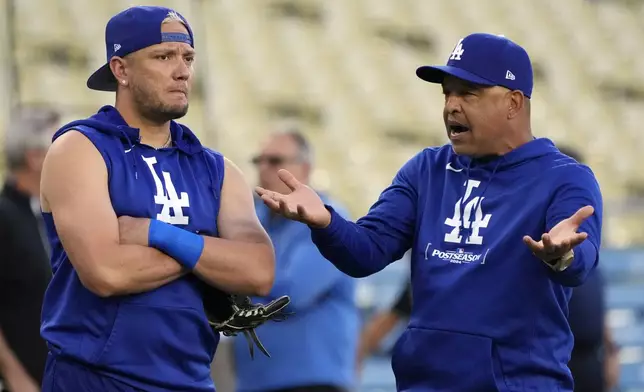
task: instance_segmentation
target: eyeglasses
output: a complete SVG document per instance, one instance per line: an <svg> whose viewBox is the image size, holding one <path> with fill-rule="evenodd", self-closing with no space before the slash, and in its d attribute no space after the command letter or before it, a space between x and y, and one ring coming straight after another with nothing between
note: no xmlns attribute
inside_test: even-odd
<svg viewBox="0 0 644 392"><path fill-rule="evenodd" d="M274 155L260 155L253 158L251 162L256 166L258 166L265 162L267 164L274 167L281 166L285 164L297 161L297 159L282 156Z"/></svg>

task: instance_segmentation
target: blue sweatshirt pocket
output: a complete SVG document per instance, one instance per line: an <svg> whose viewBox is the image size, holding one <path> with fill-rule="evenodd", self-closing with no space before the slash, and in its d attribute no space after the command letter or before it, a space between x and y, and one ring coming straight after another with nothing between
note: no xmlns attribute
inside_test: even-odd
<svg viewBox="0 0 644 392"><path fill-rule="evenodd" d="M397 379L398 391L424 391L493 392L507 390L503 381L503 374L494 347L492 339L481 336L448 331L409 327L402 335L395 346L392 358L392 367Z"/></svg>
<svg viewBox="0 0 644 392"><path fill-rule="evenodd" d="M168 307L147 305L136 303L121 302L108 339L102 351L93 361L96 366L109 369L113 372L138 379L143 382L167 388L189 390L193 387L211 385L209 368L211 359L208 354L213 352L217 342L211 331L208 335L202 332L210 330L201 327L200 323L207 322L197 310L189 307Z"/></svg>

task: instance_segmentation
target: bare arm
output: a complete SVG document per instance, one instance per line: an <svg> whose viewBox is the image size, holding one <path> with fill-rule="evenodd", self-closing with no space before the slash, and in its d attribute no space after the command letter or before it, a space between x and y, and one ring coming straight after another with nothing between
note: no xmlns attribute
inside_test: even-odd
<svg viewBox="0 0 644 392"><path fill-rule="evenodd" d="M204 237L204 248L194 271L198 276L212 285L226 292L240 294L266 296L270 291L274 280L275 268L274 253L272 243L259 221L256 215L251 189L245 181L242 172L230 161L225 158L225 175L221 195L221 203L218 219L219 238Z"/></svg>
<svg viewBox="0 0 644 392"><path fill-rule="evenodd" d="M400 316L392 310L386 310L373 317L364 327L360 337L359 346L357 352L357 365L361 366L365 359L369 357L378 347L383 339L391 332L400 320Z"/></svg>
<svg viewBox="0 0 644 392"><path fill-rule="evenodd" d="M23 391L37 391L39 388L36 382L29 374L9 346L0 328L0 374L7 384L10 390Z"/></svg>
<svg viewBox="0 0 644 392"><path fill-rule="evenodd" d="M14 368L18 367L25 371L18 359L13 352L9 346L0 328L0 374L5 375L8 370Z"/></svg>
<svg viewBox="0 0 644 392"><path fill-rule="evenodd" d="M411 313L412 291L411 282L407 282L404 290L399 295L395 303L391 308L379 313L371 320L367 324L363 329L358 350L358 366L360 366L361 362L373 353L380 344L382 340L393 330L400 321L409 319Z"/></svg>
<svg viewBox="0 0 644 392"><path fill-rule="evenodd" d="M57 139L52 145L46 157L43 168L41 187L43 210L52 212L58 234L65 250L83 285L95 294L103 297L149 291L172 281L186 273L177 262L155 249L137 245L124 245L119 243L119 227L116 215L111 204L108 188L107 170L102 157L93 144L82 133L70 131Z"/></svg>
<svg viewBox="0 0 644 392"><path fill-rule="evenodd" d="M607 320L606 319L604 330L604 346L605 350L604 373L604 377L607 390L611 390L618 385L620 376L620 370L619 347L613 337L612 330Z"/></svg>

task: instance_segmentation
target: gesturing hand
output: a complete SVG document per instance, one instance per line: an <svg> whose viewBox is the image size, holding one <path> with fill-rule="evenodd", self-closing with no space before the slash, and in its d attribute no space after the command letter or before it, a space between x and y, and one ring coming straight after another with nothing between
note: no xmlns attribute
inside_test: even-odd
<svg viewBox="0 0 644 392"><path fill-rule="evenodd" d="M547 263L565 256L571 249L580 244L587 238L588 234L583 232L579 233L577 231L582 223L595 212L593 206L585 206L580 209L570 217L560 222L549 231L541 236L541 239L538 243L529 236L523 238L524 242L532 251L537 257Z"/></svg>
<svg viewBox="0 0 644 392"><path fill-rule="evenodd" d="M323 202L314 190L298 181L291 173L286 170L282 169L278 171L279 178L293 191L287 195L276 192L270 191L260 187L256 187L256 192L267 206L275 212L280 214L289 219L299 221L307 224L313 227L324 228L330 224L331 216L329 212L325 207Z"/></svg>

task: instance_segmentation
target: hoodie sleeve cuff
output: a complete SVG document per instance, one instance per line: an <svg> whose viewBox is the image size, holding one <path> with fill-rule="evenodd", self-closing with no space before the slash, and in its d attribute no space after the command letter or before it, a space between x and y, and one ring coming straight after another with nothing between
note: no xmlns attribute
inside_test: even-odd
<svg viewBox="0 0 644 392"><path fill-rule="evenodd" d="M329 211L330 215L330 222L328 226L324 228L317 228L309 226L311 230L314 234L331 237L339 231L342 225L344 218L337 213L334 208L327 204L324 204L325 208Z"/></svg>
<svg viewBox="0 0 644 392"><path fill-rule="evenodd" d="M554 271L550 274L554 280L566 286L575 287L580 285L585 282L590 272L597 266L598 260L598 251L594 244L586 241L574 248L574 256L571 260L569 266L560 272Z"/></svg>

